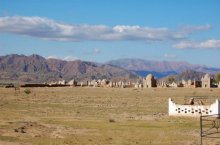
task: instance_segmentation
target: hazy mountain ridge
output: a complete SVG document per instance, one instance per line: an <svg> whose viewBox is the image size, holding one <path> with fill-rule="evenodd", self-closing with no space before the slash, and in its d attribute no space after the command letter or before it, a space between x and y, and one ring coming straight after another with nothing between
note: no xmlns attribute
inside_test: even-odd
<svg viewBox="0 0 220 145"><path fill-rule="evenodd" d="M220 68L206 67L208 66L200 65L194 65L187 62L178 62L160 61L152 61L140 59L119 59L117 60L113 60L106 63L107 64L111 64L117 66L133 71L142 76L144 76L149 73L155 74L154 75L159 78L167 76L168 75L173 75L178 74L185 71L190 70L207 73L213 74L220 73Z"/></svg>
<svg viewBox="0 0 220 145"><path fill-rule="evenodd" d="M99 79L120 80L120 79L127 80L138 79L139 77L133 73L122 68L106 64L100 65L99 66L91 62L87 62L79 60L73 61L67 61L56 59L45 59L45 58L35 54L30 56L11 54L13 55L0 56L0 80L3 81L18 80L22 82L43 83L41 82L55 81L63 79L67 80L75 79L79 81L89 80L94 79Z"/></svg>
<svg viewBox="0 0 220 145"><path fill-rule="evenodd" d="M203 75L207 74L203 72L199 72L191 70L187 70L185 71L175 75L170 75L163 78L160 78L159 81L163 81L169 82L168 80L170 79L168 78L172 78L176 81L174 82L179 82L183 80L188 81L188 80L192 80L201 81L201 78L205 76ZM214 75L210 75L213 77L214 77Z"/></svg>
<svg viewBox="0 0 220 145"><path fill-rule="evenodd" d="M203 78L206 73L202 72L199 72L191 70L186 70L188 71L185 71L177 75L174 75L176 80L177 81L186 80L184 81L191 80L201 80L202 76Z"/></svg>

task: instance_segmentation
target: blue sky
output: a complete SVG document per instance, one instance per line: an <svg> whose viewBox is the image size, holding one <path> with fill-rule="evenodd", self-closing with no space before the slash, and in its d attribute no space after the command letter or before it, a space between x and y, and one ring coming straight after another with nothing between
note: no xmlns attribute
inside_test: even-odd
<svg viewBox="0 0 220 145"><path fill-rule="evenodd" d="M115 59L124 58L137 58L150 60L167 61L186 61L193 64L200 64L220 68L220 0L186 0L182 1L166 0L76 0L49 0L45 1L41 0L0 0L0 55L15 54L26 54L24 55L38 54L48 58L58 58L66 60L71 60L78 59L99 62L104 62Z"/></svg>

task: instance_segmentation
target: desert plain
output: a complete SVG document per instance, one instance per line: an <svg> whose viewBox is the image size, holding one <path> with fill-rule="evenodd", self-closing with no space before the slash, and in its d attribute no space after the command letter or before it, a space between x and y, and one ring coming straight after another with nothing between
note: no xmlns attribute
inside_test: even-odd
<svg viewBox="0 0 220 145"><path fill-rule="evenodd" d="M58 87L54 88L21 88L20 91L16 91L12 88L0 88L0 145L200 145L200 130L199 117L172 117L168 115L168 98L171 97L176 103L185 103L187 98L191 96L202 96L220 98L220 88L214 88L207 89L197 88L152 88L146 89L124 88L106 88L72 87ZM207 138L203 140L203 144L215 145L220 144L220 139L213 139Z"/></svg>

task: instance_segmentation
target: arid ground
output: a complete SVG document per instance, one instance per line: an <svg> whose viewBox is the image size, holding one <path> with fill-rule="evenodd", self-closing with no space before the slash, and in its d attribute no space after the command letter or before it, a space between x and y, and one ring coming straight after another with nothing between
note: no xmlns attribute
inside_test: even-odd
<svg viewBox="0 0 220 145"><path fill-rule="evenodd" d="M204 89L198 88L194 89L180 88L176 89L172 88L164 88L142 89L127 88L123 89L117 88L83 88L79 87L75 88L68 87L64 88L21 88L20 93L11 88L0 88L0 144L3 145L196 145L200 144L200 137L199 118L181 117L168 117L168 98L171 97L176 103L185 103L186 97L195 96L214 96L220 99L220 89ZM220 139L204 139L204 144L220 144Z"/></svg>

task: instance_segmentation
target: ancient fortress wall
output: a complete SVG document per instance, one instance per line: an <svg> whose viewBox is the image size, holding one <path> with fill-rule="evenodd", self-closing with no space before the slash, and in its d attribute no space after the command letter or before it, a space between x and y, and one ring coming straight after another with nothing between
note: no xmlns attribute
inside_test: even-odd
<svg viewBox="0 0 220 145"><path fill-rule="evenodd" d="M213 104L209 105L182 105L176 104L170 97L168 103L169 107L168 105L169 111L169 115L172 116L186 116L197 117L201 115L201 114L204 115L211 115L220 114L220 104L219 100L216 100Z"/></svg>

